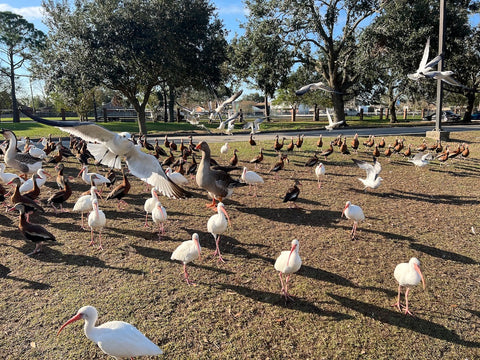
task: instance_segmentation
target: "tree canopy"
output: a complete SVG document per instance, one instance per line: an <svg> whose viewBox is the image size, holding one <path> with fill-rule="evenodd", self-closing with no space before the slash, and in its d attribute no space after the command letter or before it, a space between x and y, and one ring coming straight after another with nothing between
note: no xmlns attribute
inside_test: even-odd
<svg viewBox="0 0 480 360"><path fill-rule="evenodd" d="M217 84L221 78L219 66L225 59L225 48L226 44L221 23L214 14L214 7L204 0L123 0L105 1L99 0L77 1L72 5L66 0L61 1L47 0L44 4L46 12L46 23L49 28L49 45L44 54L45 65L43 72L52 88L65 93L85 92L97 85L120 91L137 111L140 133L146 133L145 108L151 93L155 87L166 83L171 88L189 85L199 87L206 84Z"/></svg>

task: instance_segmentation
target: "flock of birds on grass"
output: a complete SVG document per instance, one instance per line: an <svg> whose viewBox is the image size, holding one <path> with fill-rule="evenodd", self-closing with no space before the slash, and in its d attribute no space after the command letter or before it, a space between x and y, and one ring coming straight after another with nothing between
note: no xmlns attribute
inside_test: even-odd
<svg viewBox="0 0 480 360"><path fill-rule="evenodd" d="M116 199L118 211L129 205L122 199L129 193L130 185L127 174L132 173L151 187L151 197L146 200L144 206L146 228L150 217L158 228L159 240L164 233L164 225L167 219L167 213L160 200L159 195L175 198L189 197L190 193L181 187L189 182L188 176L195 177L197 185L208 193L213 202L206 204L217 212L207 220L207 230L214 238L216 250L213 255L218 257L218 262L224 262L219 246L220 238L231 223L223 201L231 196L236 187L246 186L255 187L251 196L257 196L257 187L265 182L254 170L238 166L238 150L233 148L233 155L226 166L219 165L212 157L209 145L204 141L194 145L191 135L188 144L180 142L179 146L165 136L164 145L169 154L156 141L154 146L143 137L136 140L129 134L117 134L91 123L50 121L30 115L34 120L58 127L71 134L69 148L50 139L41 139L43 150L36 146L27 138L22 145L12 131L3 128L1 132L7 141L2 147L4 164L0 164L0 179L3 184L14 186L8 195L4 185L0 187L3 200L10 195L10 211L16 210L19 214L18 227L26 239L37 245L30 256L41 251L43 243L56 240L54 235L40 225L31 222L30 217L35 212L46 212L39 200L41 189L51 174L41 167L46 163L55 164L56 180L59 190L43 202L56 211L67 211L63 206L72 196L71 179L63 174L64 166L62 162L65 157L75 156L79 161L81 167L78 175L91 189L77 198L72 210L81 214L81 227L85 229L84 217L87 213L87 224L91 231L90 245L94 245L96 231L100 250L103 247L101 235L107 221L104 212L99 207L99 201L105 188L111 187L106 199ZM426 140L413 149L412 144L405 148L403 139L396 139L393 144L386 145L383 137L377 144L375 136L371 135L362 145L372 155L373 163L352 159L355 164L366 173L366 178L359 178L365 190L378 188L382 181L380 175L382 168L378 158L382 156L389 160L392 155L402 156L419 168L435 159L443 163L452 158L465 158L469 156L468 144L459 144L456 150L450 152L449 145L443 146L440 140L428 147ZM96 342L104 352L118 358L133 356L161 354L161 350L130 324L114 321L95 327L97 312L95 308L86 306L60 328L59 333L66 325L81 319L85 320L85 333L88 338ZM317 149L303 166L313 168L319 189L326 171L325 166L320 160L325 159L337 150L346 156L359 150L360 144L357 133L348 145L346 137L340 135L330 141L328 149L323 149L323 139L321 134L316 143ZM412 258L409 262L400 264L395 268L394 275L399 285L397 302L393 306L407 314L412 314L408 305L409 288L421 282L425 285L418 258ZM286 301L292 298L288 289L290 276L301 268L302 261L299 254L299 240L293 239L290 250L281 252L274 265L279 274L282 294ZM187 264L201 258L201 249L198 233L194 233L191 240L184 241L173 251L171 259L180 261L183 265L184 278L188 285L196 285L187 272ZM278 155L278 160L267 171L277 177L289 161L288 154L303 146L304 136L299 134L296 140L292 136L289 143L285 143L286 137L275 136L273 149ZM366 218L362 208L347 201L341 215L353 221L351 240L357 239L357 225ZM294 180L291 188L286 191L283 201L297 208L296 201L300 194L300 181ZM88 165L106 164L111 167L105 175L88 171ZM259 154L248 162L257 169L264 160L263 147ZM120 164L123 159L127 166L121 166L122 182L118 182L114 166ZM226 157L231 149L228 141L220 149L220 157ZM405 306L400 304L401 287L405 287ZM229 173L241 169L242 173L238 179L233 178ZM248 141L252 148L258 145L251 134ZM5 172L6 167L16 170L20 175ZM174 153L178 149L182 155L175 159ZM196 156L201 152L201 160L197 163Z"/></svg>

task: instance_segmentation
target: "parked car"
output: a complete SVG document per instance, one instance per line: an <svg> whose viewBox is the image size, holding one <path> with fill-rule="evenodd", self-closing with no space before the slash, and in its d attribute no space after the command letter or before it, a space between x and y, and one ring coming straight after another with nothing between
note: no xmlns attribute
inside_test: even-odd
<svg viewBox="0 0 480 360"><path fill-rule="evenodd" d="M461 121L461 116L458 115L451 111L447 110L448 111L443 111L443 115L442 120L444 122L456 122ZM434 112L433 114L425 116L423 119L425 121L434 121L436 117L436 115Z"/></svg>
<svg viewBox="0 0 480 360"><path fill-rule="evenodd" d="M476 112L472 114L471 117L472 120L480 120L480 112Z"/></svg>
<svg viewBox="0 0 480 360"><path fill-rule="evenodd" d="M359 112L357 110L353 109L345 109L345 115L348 116L358 116L359 114Z"/></svg>

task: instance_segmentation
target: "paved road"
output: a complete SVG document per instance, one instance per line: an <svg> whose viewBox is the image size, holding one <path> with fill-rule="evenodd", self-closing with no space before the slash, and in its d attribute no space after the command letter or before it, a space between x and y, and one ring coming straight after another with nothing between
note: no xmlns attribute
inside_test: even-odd
<svg viewBox="0 0 480 360"><path fill-rule="evenodd" d="M405 127L371 128L356 128L350 127L329 131L325 130L291 131L265 132L260 132L254 135L254 139L261 141L272 140L276 133L281 137L289 138L304 133L306 138L319 137L320 133L325 137L333 138L341 134L352 138L356 132L361 137L367 137L370 135L380 136L425 135L427 131L433 130L433 124L427 126ZM214 134L210 135L195 135L193 140L197 143L202 140L206 140L211 143L216 142L222 142L247 141L250 134L221 135ZM450 132L475 131L480 131L480 125L443 125L442 130ZM169 139L174 139L177 143L182 137L185 141L188 136L168 136ZM156 137L149 137L149 141L153 141Z"/></svg>

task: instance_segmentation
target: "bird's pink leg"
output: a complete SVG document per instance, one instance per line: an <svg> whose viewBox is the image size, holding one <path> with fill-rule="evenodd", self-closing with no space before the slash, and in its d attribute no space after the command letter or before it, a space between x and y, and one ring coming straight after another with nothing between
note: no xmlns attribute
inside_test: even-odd
<svg viewBox="0 0 480 360"><path fill-rule="evenodd" d="M288 274L285 283L285 297L287 301L289 299L293 301L293 299L288 292L288 283L290 278L290 274Z"/></svg>
<svg viewBox="0 0 480 360"><path fill-rule="evenodd" d="M149 227L148 222L148 212L146 212L145 220L144 227Z"/></svg>
<svg viewBox="0 0 480 360"><path fill-rule="evenodd" d="M92 246L94 243L94 232L92 227L91 229L91 243L90 241L89 246Z"/></svg>
<svg viewBox="0 0 480 360"><path fill-rule="evenodd" d="M220 235L217 235L216 240L216 250L213 255L214 256L218 255L218 262L222 262L225 263L225 262L222 256L220 251L219 246Z"/></svg>
<svg viewBox="0 0 480 360"><path fill-rule="evenodd" d="M197 285L189 279L189 275L186 269L186 264L184 263L183 267L184 269L184 273L185 279L188 285Z"/></svg>
<svg viewBox="0 0 480 360"><path fill-rule="evenodd" d="M404 310L406 316L407 314L412 316L414 315L409 311L408 297L408 294L410 289L409 290L408 286L405 292L405 298L406 306Z"/></svg>
<svg viewBox="0 0 480 360"><path fill-rule="evenodd" d="M282 272L279 272L279 276L281 283L282 289L281 287L281 292L284 296L285 294L285 285L284 287Z"/></svg>
<svg viewBox="0 0 480 360"><path fill-rule="evenodd" d="M69 210L68 209L64 209L63 206L63 204L60 204L61 213L62 212L69 212Z"/></svg>
<svg viewBox="0 0 480 360"><path fill-rule="evenodd" d="M159 223L158 228L158 239L161 240L161 223Z"/></svg>
<svg viewBox="0 0 480 360"><path fill-rule="evenodd" d="M317 179L317 185L318 189L321 189L321 183L319 179Z"/></svg>
<svg viewBox="0 0 480 360"><path fill-rule="evenodd" d="M401 311L400 303L401 291L401 285L399 285L398 290L397 302L394 304L390 306L395 307L400 311Z"/></svg>
<svg viewBox="0 0 480 360"><path fill-rule="evenodd" d="M99 249L102 250L103 250L102 239L102 235L101 237L102 233L102 230L100 230L99 233Z"/></svg>
<svg viewBox="0 0 480 360"><path fill-rule="evenodd" d="M51 205L54 209L55 213L58 213L58 209L55 207L53 203L51 203Z"/></svg>
<svg viewBox="0 0 480 360"><path fill-rule="evenodd" d="M83 230L87 230L86 229L84 225L84 214L82 211L81 216L81 227Z"/></svg>
<svg viewBox="0 0 480 360"><path fill-rule="evenodd" d="M41 243L37 243L35 249L31 252L26 255L29 256L39 253L41 250Z"/></svg>

